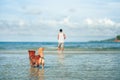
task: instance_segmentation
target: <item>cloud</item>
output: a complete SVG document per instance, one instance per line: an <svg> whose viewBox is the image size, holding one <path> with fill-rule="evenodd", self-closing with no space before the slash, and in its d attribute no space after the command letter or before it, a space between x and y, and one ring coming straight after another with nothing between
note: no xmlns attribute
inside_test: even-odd
<svg viewBox="0 0 120 80"><path fill-rule="evenodd" d="M85 18L85 23L89 25L92 25L93 24L93 20L89 18L87 18L86 20Z"/></svg>
<svg viewBox="0 0 120 80"><path fill-rule="evenodd" d="M107 5L105 6L107 6L111 9L116 9L116 10L120 8L120 1L116 2L111 2L107 3Z"/></svg>
<svg viewBox="0 0 120 80"><path fill-rule="evenodd" d="M20 27L24 27L28 25L27 24L24 20L20 20L18 23L18 24Z"/></svg>
<svg viewBox="0 0 120 80"><path fill-rule="evenodd" d="M108 18L98 19L92 19L88 18L84 20L85 24L86 24L90 26L99 26L110 27L113 26L111 27L118 25L120 23L117 23L112 20Z"/></svg>
<svg viewBox="0 0 120 80"><path fill-rule="evenodd" d="M91 33L92 33L92 35L106 36L114 36L120 34L120 29L119 31L120 25L120 23L114 21L108 18L98 19L94 19L88 18L84 20L84 26L87 26L88 32Z"/></svg>
<svg viewBox="0 0 120 80"><path fill-rule="evenodd" d="M42 36L43 35L46 37L45 35L49 35L47 32L51 31L50 34L56 34L55 30L56 30L61 27L66 31L71 38L75 37L77 37L73 39L78 39L78 37L85 36L90 36L88 37L95 36L109 36L113 35L120 34L120 21L119 16L120 12L119 10L120 6L120 1L116 0L96 1L98 0L59 0L61 1L51 0L53 1L45 0L1 0L0 3L1 4L0 7L0 35L7 37L9 37L9 35L14 35L12 36L18 35L16 36L22 35L23 37L27 35L33 37L37 35Z"/></svg>
<svg viewBox="0 0 120 80"><path fill-rule="evenodd" d="M62 22L65 24L69 24L70 22L70 17L65 17Z"/></svg>
<svg viewBox="0 0 120 80"><path fill-rule="evenodd" d="M60 25L65 26L67 26L69 28L76 28L78 26L75 26L79 24L71 21L70 22L70 17L68 16L63 18L60 20L53 19L51 20L46 19L48 20L44 19L39 19L37 24L43 24L51 27L55 27Z"/></svg>
<svg viewBox="0 0 120 80"><path fill-rule="evenodd" d="M41 15L42 14L42 10L38 7L40 6L22 6L21 9L22 12L23 10L23 13L33 15Z"/></svg>
<svg viewBox="0 0 120 80"><path fill-rule="evenodd" d="M102 19L100 19L99 18L98 23L101 24L108 26L114 26L115 24L115 22L110 19L106 18Z"/></svg>

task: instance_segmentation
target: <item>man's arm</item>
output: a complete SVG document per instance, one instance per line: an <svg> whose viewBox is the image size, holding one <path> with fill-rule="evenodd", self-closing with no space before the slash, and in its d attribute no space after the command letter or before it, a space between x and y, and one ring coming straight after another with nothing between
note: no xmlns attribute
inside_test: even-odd
<svg viewBox="0 0 120 80"><path fill-rule="evenodd" d="M58 35L58 41L59 39L59 33Z"/></svg>
<svg viewBox="0 0 120 80"><path fill-rule="evenodd" d="M64 39L66 39L66 35L64 33Z"/></svg>

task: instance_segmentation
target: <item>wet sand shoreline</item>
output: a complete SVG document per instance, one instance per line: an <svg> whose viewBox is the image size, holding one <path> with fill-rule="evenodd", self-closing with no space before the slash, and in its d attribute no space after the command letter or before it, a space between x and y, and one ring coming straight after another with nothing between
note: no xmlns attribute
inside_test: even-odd
<svg viewBox="0 0 120 80"><path fill-rule="evenodd" d="M113 54L117 53L120 53L120 51L118 50L114 51L112 50L103 51L105 50L96 51L98 50L89 50L91 51L87 50L78 51L76 50L72 51L68 51L58 52L57 50L53 51L46 51L45 49L44 53L47 54L55 54L59 53L70 54L74 54L72 53L77 54L81 54L85 53L89 54L90 53L91 54L104 53L102 54L107 53L105 54L110 53L115 53ZM0 50L0 55L2 53L6 54L10 53L8 54L13 54L11 53L16 54L24 54L28 53L28 50ZM36 52L37 55L37 50L35 50Z"/></svg>

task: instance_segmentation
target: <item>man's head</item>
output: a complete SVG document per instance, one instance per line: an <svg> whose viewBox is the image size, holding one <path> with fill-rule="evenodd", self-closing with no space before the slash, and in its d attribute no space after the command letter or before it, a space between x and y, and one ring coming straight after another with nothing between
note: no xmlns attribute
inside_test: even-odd
<svg viewBox="0 0 120 80"><path fill-rule="evenodd" d="M62 32L62 29L58 30L61 32Z"/></svg>

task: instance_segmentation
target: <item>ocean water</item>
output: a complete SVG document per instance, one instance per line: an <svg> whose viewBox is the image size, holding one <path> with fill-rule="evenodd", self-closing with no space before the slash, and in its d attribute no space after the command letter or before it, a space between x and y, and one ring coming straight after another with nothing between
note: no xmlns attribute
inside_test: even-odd
<svg viewBox="0 0 120 80"><path fill-rule="evenodd" d="M66 42L65 45L65 51L62 53L58 53L56 47L57 49L57 42L0 42L0 80L120 80L120 43L110 42ZM40 47L44 47L45 49L44 53L45 55L45 68L41 70L41 67L42 66L33 68L34 67L30 67L28 54L28 50L31 49L37 50ZM54 53L50 51L55 51ZM23 50L23 52L20 51ZM101 50L103 51L98 51ZM68 51L67 53L65 52ZM87 53L86 51L87 49ZM72 50L72 54L71 52Z"/></svg>
<svg viewBox="0 0 120 80"><path fill-rule="evenodd" d="M65 42L65 50L85 50L83 49L88 50L86 49L90 50L88 49L99 50L120 50L120 43L114 42ZM53 50L57 49L57 47L58 43L56 42L0 42L0 50L23 50L34 49L38 49L40 47L44 47L46 51L47 50Z"/></svg>
<svg viewBox="0 0 120 80"><path fill-rule="evenodd" d="M63 54L65 53L57 54L59 53L53 54L45 54L45 68L43 69L40 67L30 67L29 62L28 54L27 53L23 54L6 54L2 53L1 55L0 53L0 80L120 80L120 53L108 54L110 53L104 54L95 54L97 53L89 54L90 53L86 54L84 53L82 54Z"/></svg>

